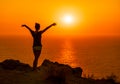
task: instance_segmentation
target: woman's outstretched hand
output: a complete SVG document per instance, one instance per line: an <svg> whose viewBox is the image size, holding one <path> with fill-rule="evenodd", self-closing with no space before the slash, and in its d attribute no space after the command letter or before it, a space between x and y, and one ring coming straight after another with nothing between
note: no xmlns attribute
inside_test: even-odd
<svg viewBox="0 0 120 84"><path fill-rule="evenodd" d="M52 26L55 26L56 24L57 23L53 23Z"/></svg>
<svg viewBox="0 0 120 84"><path fill-rule="evenodd" d="M25 27L28 26L24 24L22 25L21 26L21 27Z"/></svg>

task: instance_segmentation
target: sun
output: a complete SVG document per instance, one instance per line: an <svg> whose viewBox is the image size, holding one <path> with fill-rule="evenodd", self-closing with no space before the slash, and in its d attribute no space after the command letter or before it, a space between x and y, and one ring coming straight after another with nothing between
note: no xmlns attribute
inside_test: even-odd
<svg viewBox="0 0 120 84"><path fill-rule="evenodd" d="M74 28L79 25L80 25L81 20L82 22L82 14L80 11L81 14L78 14L80 13L76 10L71 10L73 9L69 10L71 9L65 9L67 10L63 9L63 10L60 10L56 13L55 14L54 20L60 25L57 25L61 28L67 29L65 28L69 29Z"/></svg>
<svg viewBox="0 0 120 84"><path fill-rule="evenodd" d="M72 23L73 21L73 17L69 15L67 15L63 17L63 21L68 24Z"/></svg>
<svg viewBox="0 0 120 84"><path fill-rule="evenodd" d="M74 17L71 15L64 15L62 18L62 22L65 24L72 24L74 21Z"/></svg>

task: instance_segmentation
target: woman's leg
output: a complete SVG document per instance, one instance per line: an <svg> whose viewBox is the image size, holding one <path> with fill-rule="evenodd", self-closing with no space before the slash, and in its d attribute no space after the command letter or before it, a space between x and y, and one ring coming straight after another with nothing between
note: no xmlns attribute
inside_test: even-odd
<svg viewBox="0 0 120 84"><path fill-rule="evenodd" d="M33 50L34 56L33 66L33 70L36 70L38 62L39 57L41 53L41 50Z"/></svg>

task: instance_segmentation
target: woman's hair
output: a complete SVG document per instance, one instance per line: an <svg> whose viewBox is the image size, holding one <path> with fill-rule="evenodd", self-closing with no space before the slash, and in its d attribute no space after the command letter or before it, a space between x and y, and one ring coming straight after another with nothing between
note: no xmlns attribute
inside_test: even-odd
<svg viewBox="0 0 120 84"><path fill-rule="evenodd" d="M39 23L35 23L35 27L37 31L38 30L40 29L40 24Z"/></svg>

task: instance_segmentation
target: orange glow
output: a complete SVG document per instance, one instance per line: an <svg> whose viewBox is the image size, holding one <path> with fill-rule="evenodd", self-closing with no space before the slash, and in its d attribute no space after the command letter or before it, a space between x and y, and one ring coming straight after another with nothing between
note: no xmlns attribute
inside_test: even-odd
<svg viewBox="0 0 120 84"><path fill-rule="evenodd" d="M119 6L120 1L118 0L81 0L76 0L72 1L68 0L61 1L53 0L47 1L47 2L43 0L44 1L36 0L24 0L26 1L21 0L17 1L18 0L3 0L1 1L0 2L0 6L1 10L0 17L0 26L1 32L0 30L0 35L29 35L28 31L25 29L21 28L21 24L26 24L32 28L33 30L34 28L34 23L37 22L41 23L41 27L44 28L50 24L54 22L58 23L57 24L56 28L51 28L47 33L50 37L50 35L55 36L61 36L61 32L63 37L64 36L68 35L71 36L89 36L94 35L92 36L99 35L120 35L120 13L119 8L120 10L120 4ZM65 14L66 15L67 13L67 19L65 19L62 23L61 20ZM65 24L68 23L70 24Z"/></svg>

